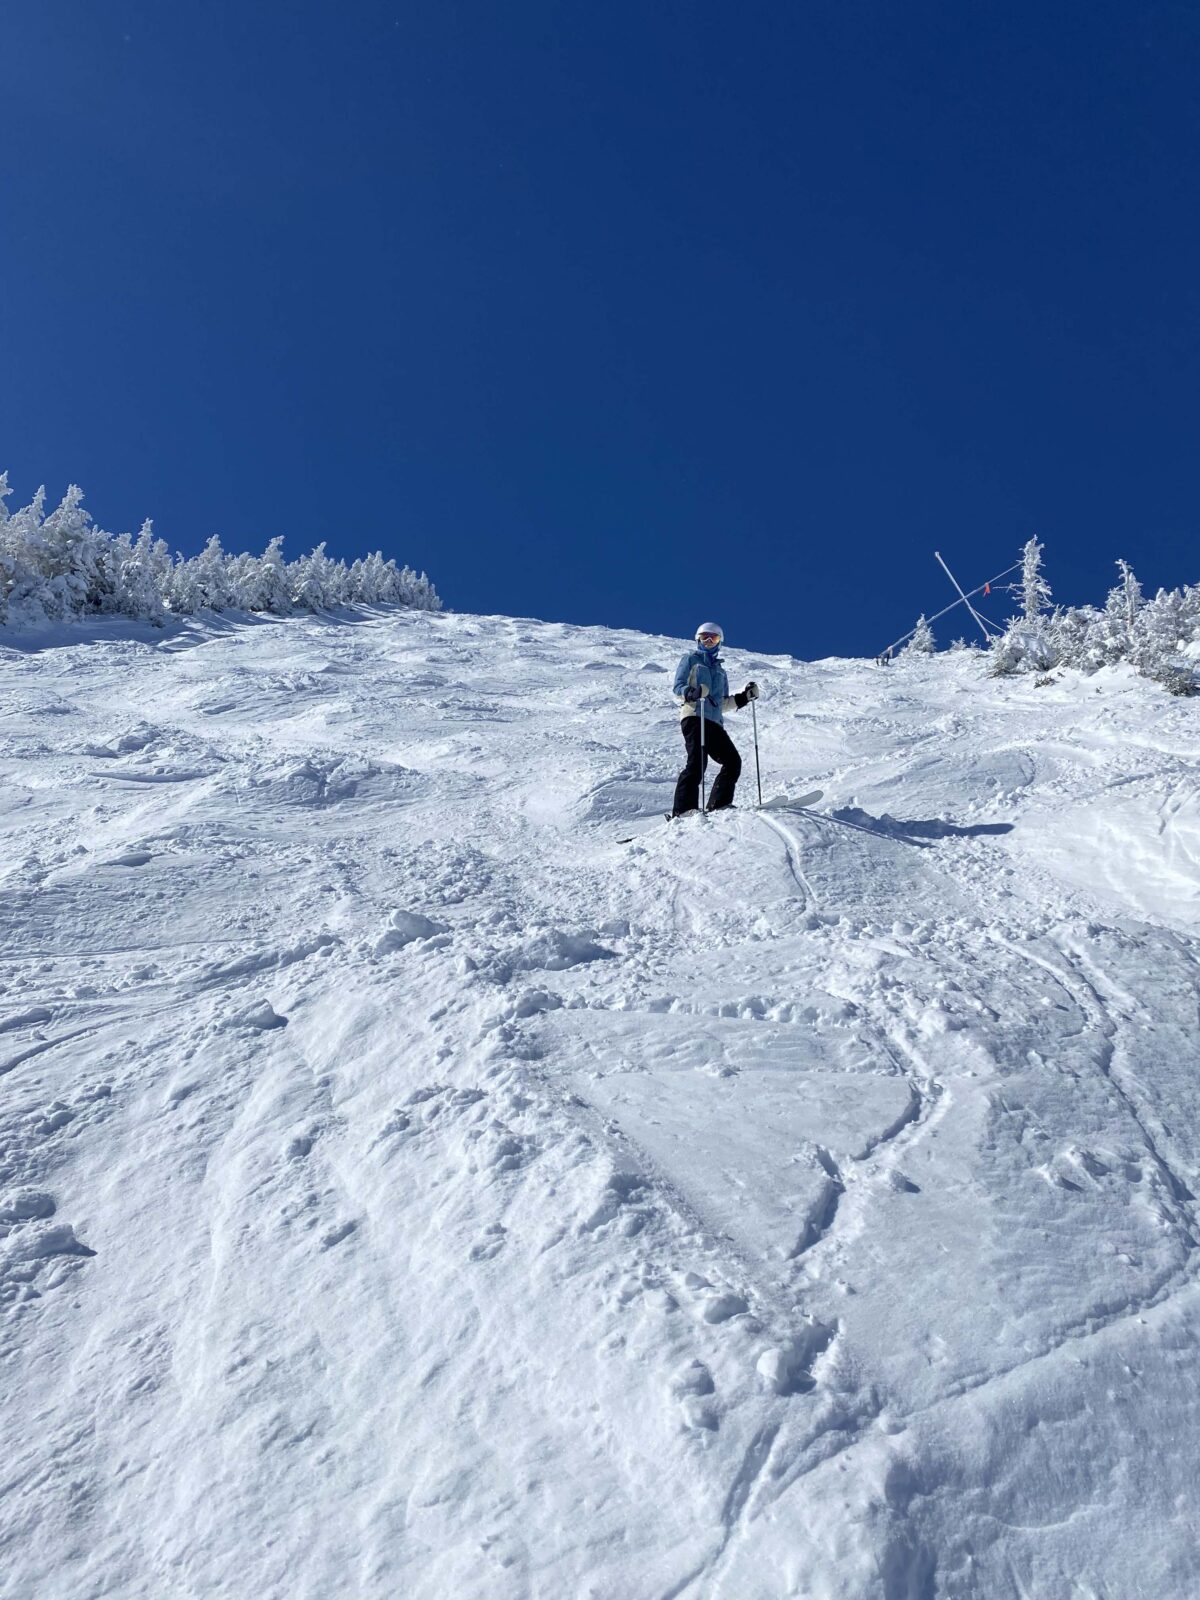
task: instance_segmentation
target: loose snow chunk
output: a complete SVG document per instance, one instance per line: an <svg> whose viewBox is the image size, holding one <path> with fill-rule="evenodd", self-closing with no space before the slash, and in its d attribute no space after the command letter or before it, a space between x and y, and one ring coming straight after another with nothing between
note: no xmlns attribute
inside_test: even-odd
<svg viewBox="0 0 1200 1600"><path fill-rule="evenodd" d="M709 1369L699 1360L693 1359L674 1373L670 1381L670 1392L677 1398L688 1396L704 1396L714 1393L714 1384Z"/></svg>
<svg viewBox="0 0 1200 1600"><path fill-rule="evenodd" d="M710 1324L719 1324L746 1313L749 1309L747 1301L741 1296L729 1293L719 1294L705 1302L702 1312L703 1321Z"/></svg>
<svg viewBox="0 0 1200 1600"><path fill-rule="evenodd" d="M561 1008L563 1004L561 997L541 989L531 989L523 992L514 1003L512 1015L518 1020Z"/></svg>
<svg viewBox="0 0 1200 1600"><path fill-rule="evenodd" d="M547 928L538 932L525 946L514 966L556 971L599 960L605 960L614 958L614 951L596 943L590 935L569 933L555 928Z"/></svg>
<svg viewBox="0 0 1200 1600"><path fill-rule="evenodd" d="M130 754L142 751L162 737L160 730L149 724L141 723L112 742L114 749L121 754Z"/></svg>
<svg viewBox="0 0 1200 1600"><path fill-rule="evenodd" d="M146 850L131 849L112 857L107 858L101 865L133 867L138 867L148 864L153 858L152 853Z"/></svg>
<svg viewBox="0 0 1200 1600"><path fill-rule="evenodd" d="M392 913L391 926L375 944L375 955L383 955L401 948L417 940L428 939L447 932L447 925L435 921L424 914L399 910Z"/></svg>
<svg viewBox="0 0 1200 1600"><path fill-rule="evenodd" d="M790 1383L792 1362L789 1356L784 1350L777 1348L770 1348L761 1353L756 1363L756 1368L765 1385L776 1394L786 1393Z"/></svg>
<svg viewBox="0 0 1200 1600"><path fill-rule="evenodd" d="M0 1196L0 1224L9 1224L32 1219L46 1219L54 1214L56 1207L54 1199L50 1194L30 1188L22 1188Z"/></svg>
<svg viewBox="0 0 1200 1600"><path fill-rule="evenodd" d="M809 1393L815 1386L811 1369L815 1360L825 1352L832 1338L832 1331L814 1323L805 1336L789 1341L785 1345L768 1348L758 1356L756 1369L765 1387L779 1396Z"/></svg>
<svg viewBox="0 0 1200 1600"><path fill-rule="evenodd" d="M609 1174L601 1191L588 1214L578 1226L581 1233L592 1233L614 1221L627 1206L638 1201L645 1186L644 1181L636 1174L624 1172L614 1172Z"/></svg>
<svg viewBox="0 0 1200 1600"><path fill-rule="evenodd" d="M681 1408L685 1425L690 1428L716 1431L719 1426L719 1419L715 1409L711 1403L690 1395L682 1401Z"/></svg>
<svg viewBox="0 0 1200 1600"><path fill-rule="evenodd" d="M268 1000L263 999L237 1012L231 1020L233 1025L247 1027L256 1031L268 1031L287 1027L287 1018L276 1013Z"/></svg>
<svg viewBox="0 0 1200 1600"><path fill-rule="evenodd" d="M46 1226L34 1226L14 1234L5 1246L5 1254L10 1262L35 1261L61 1255L95 1256L96 1252L76 1238L73 1227L67 1224L54 1224Z"/></svg>

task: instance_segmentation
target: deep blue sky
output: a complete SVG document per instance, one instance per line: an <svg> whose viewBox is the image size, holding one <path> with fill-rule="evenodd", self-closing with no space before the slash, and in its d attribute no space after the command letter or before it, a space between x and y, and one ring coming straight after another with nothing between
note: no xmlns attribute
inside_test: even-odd
<svg viewBox="0 0 1200 1600"><path fill-rule="evenodd" d="M702 615L718 615L732 643L816 655L872 653L950 594L931 549L976 581L1008 563L1031 532L1043 537L1057 597L1100 600L1123 553L1150 588L1200 579L1200 9L1189 2L898 0L585 0L391 0L9 0L0 32L0 456L21 498L77 480L102 526L128 528L148 514L172 545L191 553L214 531L236 549L284 532L292 556L321 538L347 558L373 547L428 570L451 606L689 633Z"/></svg>

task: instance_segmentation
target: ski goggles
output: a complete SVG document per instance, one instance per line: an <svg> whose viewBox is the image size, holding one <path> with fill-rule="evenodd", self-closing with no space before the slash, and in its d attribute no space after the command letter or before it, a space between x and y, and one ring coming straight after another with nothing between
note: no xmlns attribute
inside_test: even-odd
<svg viewBox="0 0 1200 1600"><path fill-rule="evenodd" d="M721 634L716 632L701 632L696 635L697 641L710 647L720 643L722 638Z"/></svg>

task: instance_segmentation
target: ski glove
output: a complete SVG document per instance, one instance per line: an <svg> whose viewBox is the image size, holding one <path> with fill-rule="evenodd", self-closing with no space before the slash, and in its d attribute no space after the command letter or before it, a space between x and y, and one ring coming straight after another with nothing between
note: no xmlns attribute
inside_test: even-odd
<svg viewBox="0 0 1200 1600"><path fill-rule="evenodd" d="M706 688L695 686L690 686L685 691L683 698L688 703L696 703L706 698L707 692Z"/></svg>
<svg viewBox="0 0 1200 1600"><path fill-rule="evenodd" d="M744 689L734 696L734 703L739 710L744 708L749 701L759 698L759 687L753 680L748 682Z"/></svg>

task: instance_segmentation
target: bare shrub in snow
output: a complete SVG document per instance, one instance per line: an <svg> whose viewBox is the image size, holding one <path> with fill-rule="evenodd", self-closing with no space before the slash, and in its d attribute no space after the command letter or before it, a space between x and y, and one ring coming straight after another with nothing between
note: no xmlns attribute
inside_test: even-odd
<svg viewBox="0 0 1200 1600"><path fill-rule="evenodd" d="M113 535L97 527L82 506L82 491L72 484L58 507L47 516L43 488L29 505L10 515L5 504L11 492L6 474L0 474L0 623L38 623L88 615L122 615L161 623L167 613L182 615L206 609L286 613L347 604L383 605L440 611L441 601L426 575L384 559L378 551L349 566L326 556L324 543L292 564L283 560L282 537L273 538L261 556L227 554L215 534L196 558L172 557L165 541L155 538L151 522L145 522L136 539L127 533Z"/></svg>

